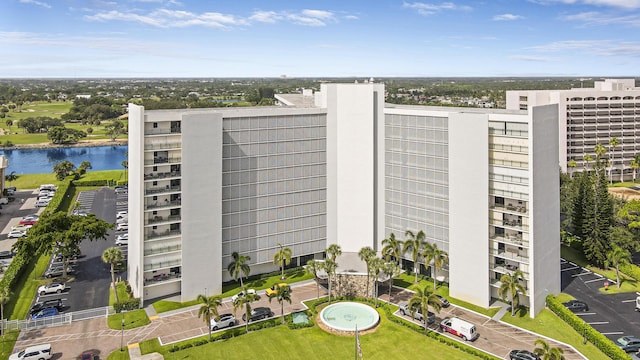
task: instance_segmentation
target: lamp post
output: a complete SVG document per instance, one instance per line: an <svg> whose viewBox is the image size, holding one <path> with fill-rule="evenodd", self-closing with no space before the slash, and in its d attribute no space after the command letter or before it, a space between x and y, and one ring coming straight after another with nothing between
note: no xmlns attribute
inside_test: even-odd
<svg viewBox="0 0 640 360"><path fill-rule="evenodd" d="M121 310L121 316L122 314L121 323L121 344L120 351L123 352L124 350L124 330L125 324L124 313L126 312L125 310Z"/></svg>

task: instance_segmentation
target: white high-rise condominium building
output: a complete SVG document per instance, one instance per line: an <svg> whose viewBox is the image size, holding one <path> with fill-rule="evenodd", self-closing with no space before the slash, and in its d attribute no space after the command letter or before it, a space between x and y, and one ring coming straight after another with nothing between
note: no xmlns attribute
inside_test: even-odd
<svg viewBox="0 0 640 360"><path fill-rule="evenodd" d="M506 96L507 109L526 109L532 106L551 104L558 104L559 132L559 163L563 172L581 171L589 166L585 160L585 155L589 154L595 159L595 144L603 144L608 151L605 157L609 159L609 168L612 178L617 181L632 179L634 170L630 163L640 152L640 87L635 87L635 79L606 79L602 81L594 81L594 88L573 88L569 90L529 90L507 91ZM618 138L618 145L613 147L611 139Z"/></svg>
<svg viewBox="0 0 640 360"><path fill-rule="evenodd" d="M328 245L338 243L345 252L357 253L364 245L381 251L381 241L392 233L402 240L406 230L426 232L427 240L450 254L449 268L439 272L450 284L450 295L484 307L496 296L500 277L519 268L525 275L522 303L531 307L534 314L543 308L546 294L560 292L559 255L559 189L557 169L558 148L557 105L535 106L525 111L385 106L383 84L323 84L318 94L278 96L285 106L223 109L146 110L131 104L129 111L129 281L135 294L144 301L177 295L187 301L202 293L221 293L222 283L231 279L226 269L234 252L250 256L251 274L277 270L272 260L279 243L293 249L294 264L304 264L308 259L320 258Z"/></svg>

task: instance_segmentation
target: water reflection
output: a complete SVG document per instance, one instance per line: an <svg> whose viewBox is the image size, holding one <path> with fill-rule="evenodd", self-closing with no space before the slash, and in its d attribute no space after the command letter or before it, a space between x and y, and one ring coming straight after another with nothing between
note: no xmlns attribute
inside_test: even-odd
<svg viewBox="0 0 640 360"><path fill-rule="evenodd" d="M128 150L128 146L112 146L88 147L62 148L30 149L23 149L1 150L0 153L8 158L9 162L9 166L6 172L20 174L51 173L54 165L62 161L67 160L71 162L77 167L84 161L88 161L91 163L93 170L114 170L123 169L121 164L126 158L126 154Z"/></svg>

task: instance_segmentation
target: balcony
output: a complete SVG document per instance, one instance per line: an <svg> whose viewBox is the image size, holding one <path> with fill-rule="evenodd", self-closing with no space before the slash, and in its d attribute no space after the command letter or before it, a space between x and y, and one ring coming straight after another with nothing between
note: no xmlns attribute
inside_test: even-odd
<svg viewBox="0 0 640 360"><path fill-rule="evenodd" d="M180 163L181 161L181 157L170 157L172 158L164 157L157 157L151 160L145 160L145 165L154 165L167 164L171 164Z"/></svg>
<svg viewBox="0 0 640 360"><path fill-rule="evenodd" d="M181 251L181 245L174 245L170 246L167 246L154 248L146 249L144 251L144 256L151 256L161 254L165 254L173 252Z"/></svg>
<svg viewBox="0 0 640 360"><path fill-rule="evenodd" d="M149 271L166 268L168 269L174 267L179 266L181 265L181 261L180 259L176 259L174 260L162 261L147 263L144 264L144 272Z"/></svg>
<svg viewBox="0 0 640 360"><path fill-rule="evenodd" d="M159 172L146 174L144 175L144 179L145 181L149 180L153 180L171 178L178 177L182 176L180 171L174 171L172 172Z"/></svg>
<svg viewBox="0 0 640 360"><path fill-rule="evenodd" d="M158 187L145 189L145 196L152 195L154 195L166 193L177 192L181 191L181 186L170 186L168 185L164 187Z"/></svg>
<svg viewBox="0 0 640 360"><path fill-rule="evenodd" d="M145 225L159 224L162 223L173 223L181 220L181 216L179 215L172 215L167 217L159 216L153 216L147 219L145 219Z"/></svg>
<svg viewBox="0 0 640 360"><path fill-rule="evenodd" d="M145 240L152 240L156 239L167 238L181 235L181 231L179 230L168 230L168 229L164 231L152 231L146 234L145 236Z"/></svg>
<svg viewBox="0 0 640 360"><path fill-rule="evenodd" d="M525 250L511 249L507 248L506 250L490 249L491 255L497 256L503 258L512 260L527 264L529 260L527 256L524 256Z"/></svg>
<svg viewBox="0 0 640 360"><path fill-rule="evenodd" d="M155 143L145 144L144 149L145 151L162 150L175 149L179 149L183 146L181 142L166 142L164 143Z"/></svg>
<svg viewBox="0 0 640 360"><path fill-rule="evenodd" d="M529 247L529 242L524 240L522 234L516 235L508 234L504 234L506 235L492 235L490 238L493 240L507 244L515 246L524 247Z"/></svg>
<svg viewBox="0 0 640 360"><path fill-rule="evenodd" d="M162 274L154 275L153 277L144 279L144 286L160 284L164 283L164 284L172 282L181 281L181 275L182 274L179 273L175 274Z"/></svg>
<svg viewBox="0 0 640 360"><path fill-rule="evenodd" d="M520 222L516 220L505 220L491 219L490 222L491 225L507 228L514 229L518 231L528 231L528 225L525 225Z"/></svg>
<svg viewBox="0 0 640 360"><path fill-rule="evenodd" d="M527 210L526 206L522 205L515 205L511 204L503 205L496 204L490 208L493 209L504 211L515 212L523 214L527 214Z"/></svg>
<svg viewBox="0 0 640 360"><path fill-rule="evenodd" d="M180 126L171 126L173 127L146 128L145 131L145 135L159 135L176 134L180 134L181 130Z"/></svg>
<svg viewBox="0 0 640 360"><path fill-rule="evenodd" d="M157 209L172 208L173 208L181 206L181 200L172 200L174 201L165 200L164 202L160 201L156 201L152 203L148 203L145 208L145 210Z"/></svg>

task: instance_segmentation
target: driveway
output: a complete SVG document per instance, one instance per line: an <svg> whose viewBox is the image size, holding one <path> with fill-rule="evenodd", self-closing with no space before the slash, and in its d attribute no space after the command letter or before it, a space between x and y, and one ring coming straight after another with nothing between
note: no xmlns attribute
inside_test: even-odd
<svg viewBox="0 0 640 360"><path fill-rule="evenodd" d="M562 291L578 299L587 302L590 311L582 313L575 313L582 319L611 340L614 340L624 335L640 336L640 314L635 311L635 300L638 295L634 293L606 294L599 291L604 285L605 280L609 282L612 289L616 285L614 280L605 278L573 263L561 260L561 271Z"/></svg>

